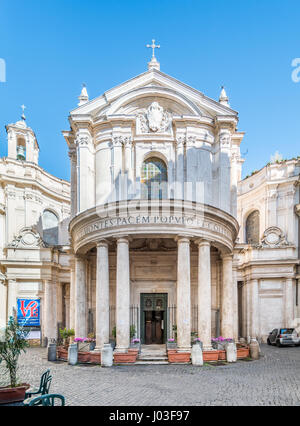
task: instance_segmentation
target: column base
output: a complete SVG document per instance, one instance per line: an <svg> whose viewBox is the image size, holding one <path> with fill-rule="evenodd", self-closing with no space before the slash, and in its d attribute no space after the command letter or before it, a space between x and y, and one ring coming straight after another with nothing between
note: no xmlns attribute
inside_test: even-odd
<svg viewBox="0 0 300 426"><path fill-rule="evenodd" d="M116 347L114 351L114 353L127 353L129 348L130 347Z"/></svg>
<svg viewBox="0 0 300 426"><path fill-rule="evenodd" d="M183 352L187 353L187 352L191 353L191 348L192 350L191 346L186 346L188 347L178 347L177 350L178 353Z"/></svg>
<svg viewBox="0 0 300 426"><path fill-rule="evenodd" d="M210 351L214 350L212 346L210 345L203 345L203 351Z"/></svg>

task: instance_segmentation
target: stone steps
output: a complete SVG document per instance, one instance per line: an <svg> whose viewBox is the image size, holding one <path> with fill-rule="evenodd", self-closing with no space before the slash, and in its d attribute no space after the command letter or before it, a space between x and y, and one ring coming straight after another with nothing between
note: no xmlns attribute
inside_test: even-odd
<svg viewBox="0 0 300 426"><path fill-rule="evenodd" d="M167 365L170 363L166 360L164 361L162 360L137 360L135 364L136 365Z"/></svg>
<svg viewBox="0 0 300 426"><path fill-rule="evenodd" d="M166 356L150 356L146 355L148 356L140 356L139 355L138 360L145 361L163 361L168 360L168 357Z"/></svg>

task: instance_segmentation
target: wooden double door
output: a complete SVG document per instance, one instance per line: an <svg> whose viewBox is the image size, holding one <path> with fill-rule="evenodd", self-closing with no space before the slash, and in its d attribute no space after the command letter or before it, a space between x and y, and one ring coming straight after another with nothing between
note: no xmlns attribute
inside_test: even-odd
<svg viewBox="0 0 300 426"><path fill-rule="evenodd" d="M149 294L145 293L141 295L141 337L142 343L147 345L154 344L161 344L165 343L167 335L167 294Z"/></svg>

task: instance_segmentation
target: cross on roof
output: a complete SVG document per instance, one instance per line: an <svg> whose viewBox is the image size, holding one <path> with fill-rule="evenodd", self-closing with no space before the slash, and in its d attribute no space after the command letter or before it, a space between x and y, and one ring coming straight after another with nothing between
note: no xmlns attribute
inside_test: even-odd
<svg viewBox="0 0 300 426"><path fill-rule="evenodd" d="M152 43L150 46L148 43L146 47L148 48L152 48L152 58L155 58L155 48L160 48L160 45L155 45L155 39L152 39Z"/></svg>
<svg viewBox="0 0 300 426"><path fill-rule="evenodd" d="M25 115L24 112L26 108L27 107L23 104L22 106L21 104L21 108L23 112L22 113L22 119L26 120L25 119Z"/></svg>

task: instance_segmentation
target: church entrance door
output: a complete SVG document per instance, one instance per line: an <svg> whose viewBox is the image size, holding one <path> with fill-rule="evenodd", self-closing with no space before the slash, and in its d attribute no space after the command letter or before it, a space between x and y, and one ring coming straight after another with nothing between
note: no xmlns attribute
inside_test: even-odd
<svg viewBox="0 0 300 426"><path fill-rule="evenodd" d="M165 343L167 335L167 326L166 322L167 312L167 294L141 294L141 339L142 343L147 345L152 344L161 344Z"/></svg>

